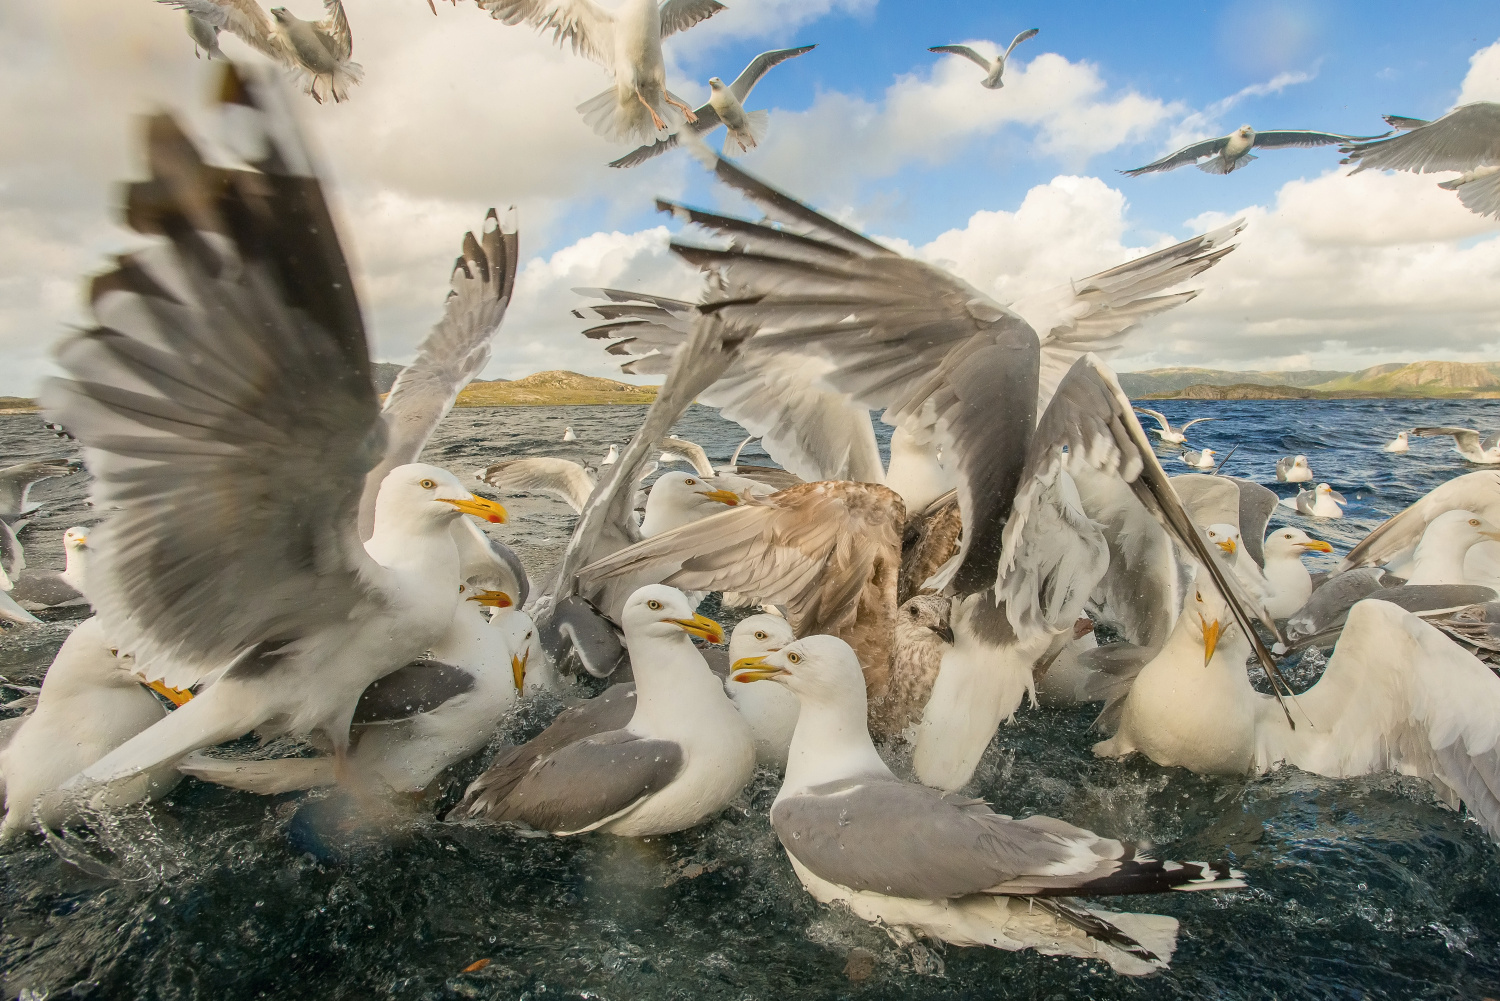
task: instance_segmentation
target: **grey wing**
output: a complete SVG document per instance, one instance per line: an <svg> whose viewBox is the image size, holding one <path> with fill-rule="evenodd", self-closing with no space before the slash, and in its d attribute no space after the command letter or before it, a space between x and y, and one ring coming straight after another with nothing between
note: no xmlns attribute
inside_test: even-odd
<svg viewBox="0 0 1500 1001"><path fill-rule="evenodd" d="M1192 144L1139 168L1120 171L1128 176L1139 176L1149 172L1166 171L1182 166L1194 163L1201 158L1219 153L1228 142L1228 136L1206 140Z"/></svg>
<svg viewBox="0 0 1500 1001"><path fill-rule="evenodd" d="M1419 119L1408 117L1392 115L1384 115L1383 118L1392 128L1405 131L1428 125L1430 120Z"/></svg>
<svg viewBox="0 0 1500 1001"><path fill-rule="evenodd" d="M465 232L461 255L454 264L443 316L419 345L417 357L401 371L385 401L382 416L388 430L387 447L381 461L366 479L360 506L361 537L367 539L373 531L375 501L383 478L395 467L417 461L433 430L451 409L460 391L490 360L493 337L500 327L514 288L519 246L513 210L502 225L494 209L489 209L480 238Z"/></svg>
<svg viewBox="0 0 1500 1001"><path fill-rule="evenodd" d="M1457 185L1456 189L1460 202L1473 213L1483 216L1500 216L1500 170L1486 176ZM1491 447L1487 442L1486 447Z"/></svg>
<svg viewBox="0 0 1500 1001"><path fill-rule="evenodd" d="M459 667L433 660L421 658L377 680L367 687L360 697L351 724L358 726L397 722L435 709L451 699L473 690L475 683L473 675Z"/></svg>
<svg viewBox="0 0 1500 1001"><path fill-rule="evenodd" d="M522 491L544 493L564 501L577 513L582 511L595 487L595 480L584 467L570 460L550 457L529 457L492 464L476 474L479 479L502 491Z"/></svg>
<svg viewBox="0 0 1500 1001"><path fill-rule="evenodd" d="M1200 473L1172 475L1169 480L1195 524L1203 528L1215 524L1229 524L1239 528L1240 492L1229 478Z"/></svg>
<svg viewBox="0 0 1500 1001"><path fill-rule="evenodd" d="M205 23L234 35L252 47L278 61L286 63L290 57L278 40L270 18L256 0L156 0L184 11Z"/></svg>
<svg viewBox="0 0 1500 1001"><path fill-rule="evenodd" d="M885 777L845 779L777 800L771 809L771 822L785 850L816 875L839 886L905 898L939 900L979 893L1024 874L1092 868L1097 856L1086 862L1080 857L1096 839L1088 832L1073 828L1073 837L1056 836L1038 828L995 814L978 802L944 794L932 788Z"/></svg>
<svg viewBox="0 0 1500 1001"><path fill-rule="evenodd" d="M660 6L660 15L661 35L663 39L677 32L686 30L726 9L725 5L715 0L665 0Z"/></svg>
<svg viewBox="0 0 1500 1001"><path fill-rule="evenodd" d="M24 609L11 598L8 592L0 590L0 620L21 624L35 623L39 621L36 617Z"/></svg>
<svg viewBox="0 0 1500 1001"><path fill-rule="evenodd" d="M1457 477L1435 488L1422 498L1380 525L1354 547L1340 564L1339 573L1361 566L1388 561L1415 545L1431 520L1448 510L1461 509L1471 510L1493 520L1500 517L1500 471L1480 470Z"/></svg>
<svg viewBox="0 0 1500 1001"><path fill-rule="evenodd" d="M3 573L4 579L0 579L0 590L9 590L11 584L17 580L26 567L24 548L11 525L0 519L0 569Z"/></svg>
<svg viewBox="0 0 1500 1001"><path fill-rule="evenodd" d="M1158 411L1143 407L1137 406L1134 409L1138 412L1150 416L1156 420L1160 428L1165 431L1169 429L1170 425L1165 415Z"/></svg>
<svg viewBox="0 0 1500 1001"><path fill-rule="evenodd" d="M1357 143L1342 150L1349 155L1341 162L1358 164L1355 172L1368 168L1401 170L1425 173L1452 170L1469 170L1478 166L1500 164L1500 103L1480 102L1458 108L1430 123L1408 129L1392 137Z"/></svg>
<svg viewBox="0 0 1500 1001"><path fill-rule="evenodd" d="M327 17L323 21L318 22L318 26L334 45L334 53L340 61L347 61L352 55L352 34L343 5L342 0L324 0L324 6Z"/></svg>
<svg viewBox="0 0 1500 1001"><path fill-rule="evenodd" d="M1480 447L1481 443L1479 435L1475 430L1465 428L1449 427L1419 427L1411 430L1411 435L1419 437L1444 436L1450 436L1454 438L1456 446L1462 448L1476 449Z"/></svg>
<svg viewBox="0 0 1500 1001"><path fill-rule="evenodd" d="M695 442L673 437L664 437L661 442L664 453L679 457L690 464L699 476L710 477L715 474L714 468L703 448Z"/></svg>
<svg viewBox="0 0 1500 1001"><path fill-rule="evenodd" d="M569 744L540 761L517 782L506 797L487 812L490 820L519 822L533 828L561 834L576 833L592 829L669 784L681 770L684 760L681 745L665 740L641 738L625 730L616 730Z"/></svg>
<svg viewBox="0 0 1500 1001"><path fill-rule="evenodd" d="M988 71L992 68L992 61L986 58L968 46L956 44L950 44L931 47L927 51L959 55L973 62Z"/></svg>
<svg viewBox="0 0 1500 1001"><path fill-rule="evenodd" d="M55 459L23 462L0 469L0 515L14 515L26 513L28 509L34 509L36 505L28 503L29 487L42 479L70 475L80 470L83 465L77 460L65 460Z"/></svg>
<svg viewBox="0 0 1500 1001"><path fill-rule="evenodd" d="M1279 497L1271 490L1257 483L1239 478L1228 477L1239 489L1239 510L1237 526L1240 530L1242 541L1253 560L1261 567L1265 566L1264 543L1270 518L1279 504Z"/></svg>
<svg viewBox="0 0 1500 1001"><path fill-rule="evenodd" d="M809 45L799 47L771 50L762 53L753 58L728 87L739 101L744 102L760 79L773 67L812 50L817 45ZM717 115L715 114L715 124L717 124Z"/></svg>
<svg viewBox="0 0 1500 1001"><path fill-rule="evenodd" d="M1273 130L1255 133L1253 147L1260 148L1314 147L1342 143L1367 141L1378 137L1356 137L1309 130Z"/></svg>
<svg viewBox="0 0 1500 1001"><path fill-rule="evenodd" d="M1344 572L1332 577L1315 589L1305 605L1287 619L1285 633L1290 647L1297 648L1311 644L1328 645L1339 635L1350 609L1357 602L1390 586L1385 571L1370 566Z"/></svg>
<svg viewBox="0 0 1500 1001"><path fill-rule="evenodd" d="M330 213L273 78L230 66L220 98L246 111L235 120L246 134L260 133L256 173L208 167L172 118L160 114L146 123L151 178L127 189L126 220L141 233L166 234L170 240L129 256L92 284L91 303L99 326L64 341L58 360L72 380L55 380L46 388L45 407L85 446L97 504L115 509L98 533L90 596L118 642L179 688L259 642L287 640L348 616L355 607L376 598L366 582L381 572L363 549L355 525L360 487L384 446L360 309Z"/></svg>
<svg viewBox="0 0 1500 1001"><path fill-rule="evenodd" d="M570 46L574 51L608 68L613 67L615 23L612 13L590 0L477 0L479 6L505 25L526 23L542 31L552 29L554 43Z"/></svg>
<svg viewBox="0 0 1500 1001"><path fill-rule="evenodd" d="M678 133L675 133L639 148L611 162L607 165L614 168L627 168L637 166L679 145ZM695 110L696 121L684 127L702 136L721 124L717 111L709 104L706 103Z"/></svg>
<svg viewBox="0 0 1500 1001"><path fill-rule="evenodd" d="M530 583L524 566L518 555L508 546L490 537L471 519L464 518L454 521L450 530L458 550L461 580L475 587L502 591L510 596L516 609L524 606L530 594Z"/></svg>
<svg viewBox="0 0 1500 1001"><path fill-rule="evenodd" d="M50 607L83 601L84 596L56 571L41 571L20 575L9 594L16 602Z"/></svg>
<svg viewBox="0 0 1500 1001"><path fill-rule="evenodd" d="M1021 43L1039 34L1039 29L1034 28L1024 30L1015 36L1007 48L1004 54L1004 58L1008 60L1016 47Z"/></svg>
<svg viewBox="0 0 1500 1001"><path fill-rule="evenodd" d="M1199 422L1218 420L1218 418L1206 417L1193 419L1180 426L1179 430L1185 432L1186 429Z"/></svg>

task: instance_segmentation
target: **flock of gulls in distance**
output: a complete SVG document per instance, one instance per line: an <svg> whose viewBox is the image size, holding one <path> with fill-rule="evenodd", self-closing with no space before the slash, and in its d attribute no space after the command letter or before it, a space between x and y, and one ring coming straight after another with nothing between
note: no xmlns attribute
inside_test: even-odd
<svg viewBox="0 0 1500 1001"><path fill-rule="evenodd" d="M63 572L28 571L20 542L34 480L76 473L77 462L31 462L0 471L5 619L24 629L39 609L86 603L96 612L69 634L24 714L1 724L5 838L163 795L185 774L261 795L333 785L410 802L448 768L482 750L518 703L545 692L569 705L536 739L501 748L446 821L511 824L553 834L660 835L715 821L760 768L784 774L768 818L804 888L910 941L913 937L1099 959L1132 976L1165 967L1175 951L1177 919L1099 906L1099 899L1245 886L1231 859L1175 862L1052 817L1011 818L962 793L1002 723L1030 704L1100 703L1098 753L1241 777L1288 765L1331 778L1399 771L1500 838L1500 469L1464 472L1377 527L1328 572L1310 573L1302 558L1332 548L1296 526L1269 530L1278 494L1230 475L1159 413L1157 436L1194 470L1169 476L1107 362L1139 324L1196 296L1183 286L1234 251L1239 221L1010 304L997 301L938 266L904 257L689 142L719 181L765 213L756 221L658 201L685 229L670 249L705 276L697 301L594 288L576 313L627 373L665 377L635 436L591 469L557 457L502 458L477 473L490 492L553 494L578 513L558 566L544 582L478 525L505 523L506 508L418 456L464 385L485 367L514 291L520 241L514 215L490 210L477 233L465 233L438 320L383 402L374 390L363 315L316 169L275 72L225 63L215 118L240 166L210 165L170 113L145 122L146 179L127 186L124 219L151 240L87 286L95 327L64 337L42 407L80 447L101 523L68 532ZM616 86L582 108L595 127L642 145L632 162L723 123L727 151L753 148L766 125L741 105L760 73L808 47L766 53L696 111L666 91L660 40L724 9L713 0L630 0L611 13L587 1L480 0L502 23L534 25L611 69ZM1344 141L1360 167L1468 171L1456 186L1470 208L1492 210L1500 106L1474 104L1385 140L1244 130L1153 163L1232 171L1258 146ZM224 29L300 71L312 96L339 99L359 74L338 0L317 23L240 0L174 0L211 56ZM713 462L670 431L695 399L743 426L778 466ZM1500 464L1500 442L1461 428L1417 428L1384 447L1405 452L1410 435L1452 435L1464 460ZM294 760L217 746L247 735L300 737L321 752ZM1319 681L1296 693L1277 669L1280 657L1331 650ZM1291 501L1299 515L1338 518L1342 497L1322 483ZM712 592L745 616L729 634L696 608ZM993 61L959 47L999 89L1005 60L1028 31ZM1277 463L1278 481L1313 483L1305 455ZM871 411L893 428L888 464L877 447ZM886 764L898 744L911 745L909 774Z"/></svg>

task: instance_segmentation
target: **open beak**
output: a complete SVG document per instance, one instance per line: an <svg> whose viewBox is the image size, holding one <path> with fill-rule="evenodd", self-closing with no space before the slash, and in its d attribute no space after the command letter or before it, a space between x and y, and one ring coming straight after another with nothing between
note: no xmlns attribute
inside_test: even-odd
<svg viewBox="0 0 1500 1001"><path fill-rule="evenodd" d="M786 673L782 668L765 665L765 656L757 656L737 660L732 664L730 678L736 682L747 683L762 680L767 680Z"/></svg>
<svg viewBox="0 0 1500 1001"><path fill-rule="evenodd" d="M159 681L143 682L146 687L168 699L175 706L180 707L189 701L193 696L190 690L171 688Z"/></svg>
<svg viewBox="0 0 1500 1001"><path fill-rule="evenodd" d="M723 642L724 638L722 627L716 621L695 613L691 619L671 619L667 620L677 625L689 634L706 640L711 643L718 644Z"/></svg>
<svg viewBox="0 0 1500 1001"><path fill-rule="evenodd" d="M497 608L507 608L515 606L512 598L506 593L502 591L484 589L466 599L486 607Z"/></svg>
<svg viewBox="0 0 1500 1001"><path fill-rule="evenodd" d="M1314 551L1324 553L1332 553L1332 547L1328 542L1320 540L1310 540L1299 545L1303 551Z"/></svg>
<svg viewBox="0 0 1500 1001"><path fill-rule="evenodd" d="M1233 538L1228 538L1215 543L1221 550L1227 554L1232 555L1236 552L1236 544Z"/></svg>
<svg viewBox="0 0 1500 1001"><path fill-rule="evenodd" d="M714 490L700 491L700 494L706 498L729 506L738 506L741 502L741 497L732 491L721 489Z"/></svg>
<svg viewBox="0 0 1500 1001"><path fill-rule="evenodd" d="M1206 667L1211 661L1221 635L1221 624L1217 619L1210 623L1204 619L1200 613L1200 621L1203 625L1204 661Z"/></svg>
<svg viewBox="0 0 1500 1001"><path fill-rule="evenodd" d="M515 687L518 692L523 690L526 664L529 660L530 652L529 648L524 656L518 657L512 654L511 663Z"/></svg>
<svg viewBox="0 0 1500 1001"><path fill-rule="evenodd" d="M507 521L507 513L505 508L497 502L480 497L472 495L464 499L437 498L443 502L451 504L462 513L474 516L491 523L502 524Z"/></svg>

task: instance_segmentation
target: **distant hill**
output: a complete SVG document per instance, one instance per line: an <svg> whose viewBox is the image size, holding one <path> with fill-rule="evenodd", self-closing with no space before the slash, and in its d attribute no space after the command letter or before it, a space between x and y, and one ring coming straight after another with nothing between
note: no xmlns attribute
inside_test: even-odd
<svg viewBox="0 0 1500 1001"><path fill-rule="evenodd" d="M474 381L460 393L457 403L459 407L564 405L648 404L654 401L658 387L634 385L613 380L582 375L568 371L544 371L515 380Z"/></svg>
<svg viewBox="0 0 1500 1001"><path fill-rule="evenodd" d="M1500 398L1500 363L1469 363L1426 361L1405 364L1399 363L1384 364L1351 373L1345 372L1300 371L1280 373L1227 371L1179 368L1119 374L1121 385L1133 399L1328 399L1351 398Z"/></svg>
<svg viewBox="0 0 1500 1001"><path fill-rule="evenodd" d="M1440 396L1449 395L1466 395L1475 390L1500 390L1500 363L1469 363L1433 361L1375 366L1313 387L1325 391L1354 390L1405 395Z"/></svg>
<svg viewBox="0 0 1500 1001"><path fill-rule="evenodd" d="M405 366L399 363L375 362L372 366L372 376L377 392L381 394L388 393L392 387L397 376Z"/></svg>
<svg viewBox="0 0 1500 1001"><path fill-rule="evenodd" d="M1315 370L1283 372L1235 371L1180 367L1173 367L1130 373L1118 373L1120 384L1127 394L1133 398L1180 391L1190 386L1226 386L1252 384L1309 387L1346 376L1348 372Z"/></svg>

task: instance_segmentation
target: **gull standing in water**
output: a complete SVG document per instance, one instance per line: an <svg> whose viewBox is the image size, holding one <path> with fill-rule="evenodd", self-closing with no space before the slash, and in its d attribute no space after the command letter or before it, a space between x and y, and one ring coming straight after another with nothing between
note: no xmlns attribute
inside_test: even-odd
<svg viewBox="0 0 1500 1001"><path fill-rule="evenodd" d="M721 125L727 128L724 151L729 154L732 144L742 152L755 148L765 136L769 125L769 113L763 110L745 112L743 103L760 79L774 66L812 50L816 45L772 50L757 55L728 86L718 77L710 77L711 96L707 102L695 110L696 120L684 127L699 137L704 136ZM610 163L611 167L623 168L636 166L676 146L679 140L677 132L666 138L644 146Z"/></svg>
<svg viewBox="0 0 1500 1001"><path fill-rule="evenodd" d="M985 57L970 47L958 44L949 44L930 47L929 52L953 54L970 60L983 69L986 75L981 82L983 87L990 89L999 89L1003 87L1003 74L1007 63L1016 47L1022 42L1039 34L1039 29L1034 28L1021 31L1011 42L1004 52L999 54L992 60Z"/></svg>
<svg viewBox="0 0 1500 1001"><path fill-rule="evenodd" d="M1105 959L1118 973L1145 974L1168 964L1175 944L1176 919L1094 910L1071 898L1243 887L1242 875L1223 863L1180 863L1150 859L1136 848L1049 817L1035 816L1018 821L993 812L985 803L898 779L883 762L864 727L867 714L860 664L847 644L831 636L810 636L741 666L732 677L739 683L780 683L797 695L800 705L784 780L771 809L771 822L802 885L821 903L843 903L859 916L887 927L902 942L921 934L951 943Z"/></svg>
<svg viewBox="0 0 1500 1001"><path fill-rule="evenodd" d="M1305 455L1300 455L1285 457L1277 461L1275 470L1277 482L1306 482L1312 479L1313 475Z"/></svg>
<svg viewBox="0 0 1500 1001"><path fill-rule="evenodd" d="M1462 204L1472 212L1487 217L1500 216L1500 102L1477 102L1455 108L1433 122L1387 115L1387 122L1401 130L1400 134L1351 145L1340 151L1349 155L1341 162L1358 164L1352 174L1368 168L1402 170L1423 173L1460 170L1460 176L1440 183L1439 187L1456 191Z"/></svg>
<svg viewBox="0 0 1500 1001"><path fill-rule="evenodd" d="M1159 426L1152 430L1162 441L1173 444L1182 444L1186 442L1186 431L1194 424L1207 421L1219 420L1219 418L1208 417L1192 419L1174 429L1167 417L1159 411L1136 406L1135 411L1153 417Z"/></svg>
<svg viewBox="0 0 1500 1001"><path fill-rule="evenodd" d="M1410 434L1418 437L1451 436L1454 440L1454 450L1469 462L1484 465L1500 464L1500 432L1492 432L1482 438L1480 432L1472 429L1452 427L1420 427L1412 430Z"/></svg>
<svg viewBox="0 0 1500 1001"><path fill-rule="evenodd" d="M66 607L88 604L86 587L87 565L91 557L87 530L74 525L65 531L63 539L65 566L62 571L48 570L25 570L16 579L9 595L23 608L33 611L43 608Z"/></svg>
<svg viewBox="0 0 1500 1001"><path fill-rule="evenodd" d="M1209 174L1229 174L1258 158L1249 152L1253 148L1271 149L1294 147L1311 147L1363 141L1374 137L1359 137L1305 130L1278 130L1258 132L1247 123L1226 136L1195 142L1142 167L1120 171L1128 176L1138 176L1151 172L1168 171L1191 163Z"/></svg>

